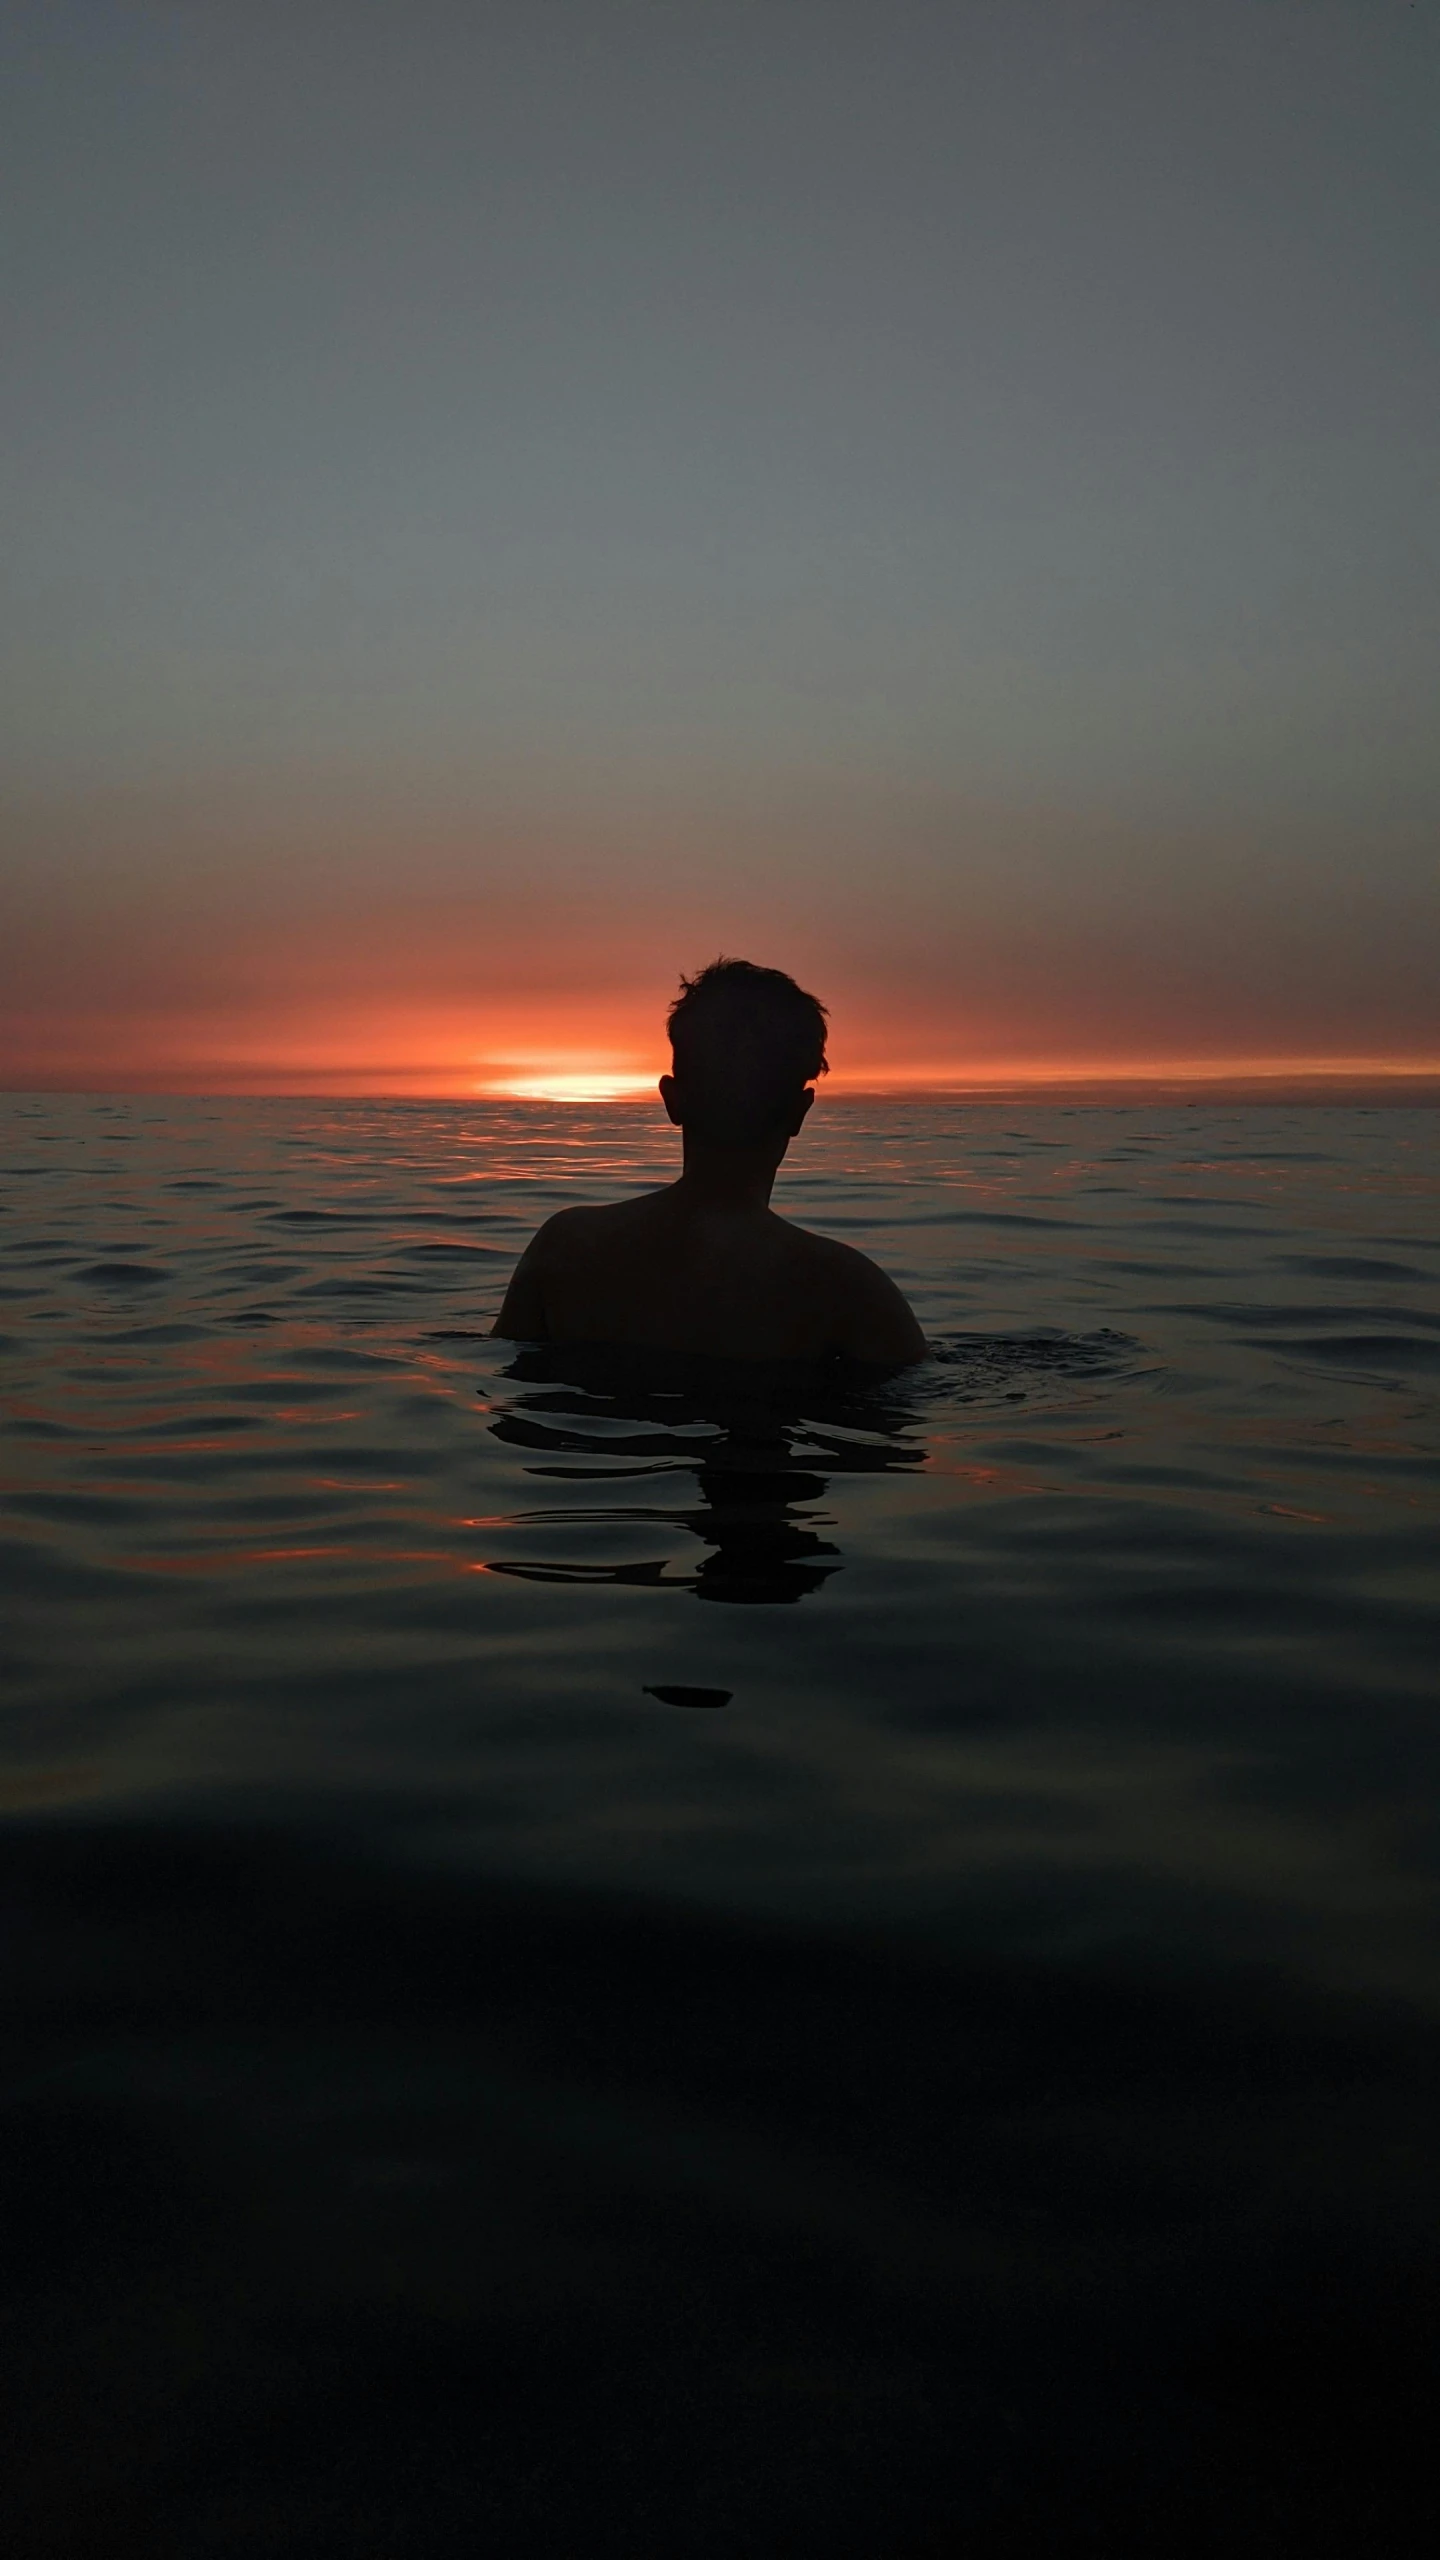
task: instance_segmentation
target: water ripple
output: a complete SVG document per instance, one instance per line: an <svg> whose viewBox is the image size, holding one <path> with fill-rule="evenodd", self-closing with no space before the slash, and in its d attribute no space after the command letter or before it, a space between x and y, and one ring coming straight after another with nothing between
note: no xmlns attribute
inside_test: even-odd
<svg viewBox="0 0 1440 2560"><path fill-rule="evenodd" d="M671 1170L669 1131L650 1111L504 1104L113 1103L33 1097L10 1105L3 1382L8 1786L16 1803L195 1803L236 1786L258 1795L443 1801L458 1856L679 1895L934 1919L962 1893L985 1899L994 1929L1103 1942L1144 1910L1185 1943L1223 1939L1414 1988L1432 1864L1414 1810L1433 1801L1440 1331L1432 1281L1440 1181L1433 1114L1040 1111L824 1101L782 1186L780 1205L877 1253L918 1305L930 1354L902 1377L662 1375L489 1338L511 1260L536 1222L563 1201L623 1197ZM666 1701L725 1695L724 1714L666 1712Z"/></svg>

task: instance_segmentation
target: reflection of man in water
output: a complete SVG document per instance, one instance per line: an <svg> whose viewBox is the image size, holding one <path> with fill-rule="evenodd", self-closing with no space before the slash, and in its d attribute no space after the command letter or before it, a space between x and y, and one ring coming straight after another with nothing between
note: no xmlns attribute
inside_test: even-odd
<svg viewBox="0 0 1440 2560"><path fill-rule="evenodd" d="M518 1514L507 1525L529 1540L531 1531L618 1533L629 1550L616 1562L596 1556L585 1535L569 1555L501 1554L485 1558L489 1571L523 1580L690 1591L705 1602L793 1602L821 1589L842 1562L833 1514L821 1508L834 1477L897 1477L925 1464L926 1450L914 1435L915 1409L893 1375L850 1364L777 1366L687 1362L593 1345L535 1345L519 1348L502 1374L508 1391L490 1406L492 1434L527 1456L533 1474L586 1490L569 1502ZM694 1474L695 1492L674 1504L664 1497L677 1478ZM710 1550L698 1564L672 1537L678 1530Z"/></svg>
<svg viewBox="0 0 1440 2560"><path fill-rule="evenodd" d="M602 1343L738 1359L807 1360L836 1356L897 1366L921 1357L926 1346L918 1324L896 1285L859 1251L783 1220L769 1206L775 1174L814 1101L813 1082L825 1069L826 1009L782 972L722 958L687 982L668 1019L675 1071L659 1081L666 1110L683 1135L683 1171L677 1183L633 1201L561 1211L541 1228L520 1260L493 1331L502 1337L537 1341Z"/></svg>

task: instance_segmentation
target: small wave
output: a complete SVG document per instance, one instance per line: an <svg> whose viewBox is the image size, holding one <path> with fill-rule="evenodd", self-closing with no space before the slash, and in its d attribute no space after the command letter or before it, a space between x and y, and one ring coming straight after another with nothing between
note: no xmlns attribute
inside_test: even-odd
<svg viewBox="0 0 1440 2560"><path fill-rule="evenodd" d="M1421 1370L1429 1373L1440 1369L1440 1340L1397 1332L1377 1335L1330 1335L1318 1333L1279 1341L1272 1339L1255 1346L1293 1358L1346 1369L1398 1371Z"/></svg>
<svg viewBox="0 0 1440 2560"><path fill-rule="evenodd" d="M392 1298L416 1291L423 1284L399 1275L391 1277L366 1277L337 1275L307 1283L295 1291L296 1297L306 1300L335 1298L362 1301Z"/></svg>
<svg viewBox="0 0 1440 2560"><path fill-rule="evenodd" d="M1365 1257L1304 1254L1288 1254L1275 1257L1282 1267L1307 1276L1325 1279L1395 1279L1405 1281L1425 1281L1430 1276L1417 1265Z"/></svg>
<svg viewBox="0 0 1440 2560"><path fill-rule="evenodd" d="M97 1286L126 1288L155 1286L165 1283L171 1276L166 1270L147 1264L115 1260L99 1262L81 1267L73 1276Z"/></svg>
<svg viewBox="0 0 1440 2560"><path fill-rule="evenodd" d="M483 1243L439 1241L426 1241L402 1246L397 1249L406 1260L422 1261L432 1268L438 1261L463 1269L475 1260L500 1258L508 1262L510 1258L507 1248Z"/></svg>
<svg viewBox="0 0 1440 2560"><path fill-rule="evenodd" d="M1440 1333L1440 1314L1390 1304L1362 1305L1335 1303L1322 1307L1292 1303L1268 1304L1237 1301L1177 1303L1171 1312L1256 1334L1263 1332L1313 1331L1318 1338L1322 1329L1332 1331L1338 1325L1365 1326L1407 1326Z"/></svg>
<svg viewBox="0 0 1440 2560"><path fill-rule="evenodd" d="M945 1402L996 1394L1024 1394L1031 1383L1038 1387L1064 1381L1088 1381L1104 1375L1119 1375L1132 1367L1141 1347L1130 1335L1108 1327L1082 1334L1046 1330L1023 1334L952 1333L932 1343L927 1369L946 1372L933 1391Z"/></svg>

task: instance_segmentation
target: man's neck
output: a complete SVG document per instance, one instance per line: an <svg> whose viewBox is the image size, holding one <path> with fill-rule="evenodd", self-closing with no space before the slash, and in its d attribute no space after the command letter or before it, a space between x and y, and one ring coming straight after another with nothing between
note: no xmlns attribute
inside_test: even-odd
<svg viewBox="0 0 1440 2560"><path fill-rule="evenodd" d="M683 1173L673 1190L686 1205L697 1210L706 1208L733 1214L764 1214L768 1209L779 1163L771 1150L714 1145L685 1134Z"/></svg>

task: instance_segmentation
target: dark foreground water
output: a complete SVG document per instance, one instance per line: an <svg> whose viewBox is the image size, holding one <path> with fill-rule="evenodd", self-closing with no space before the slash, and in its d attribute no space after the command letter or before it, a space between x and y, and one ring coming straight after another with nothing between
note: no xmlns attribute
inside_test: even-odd
<svg viewBox="0 0 1440 2560"><path fill-rule="evenodd" d="M648 1110L6 1098L4 1124L4 2007L5 2551L398 2560L438 2553L1428 2552L1440 2517L1432 2441L1440 2317L1437 1508L1440 1504L1440 1124L1430 1110L1013 1110L822 1103L778 1203L876 1253L914 1296L934 1357L896 1382L665 1373L525 1352L484 1338L518 1247L550 1208L666 1178L670 1135Z"/></svg>

